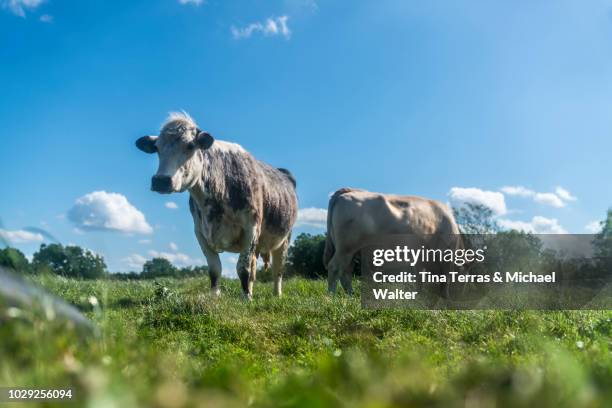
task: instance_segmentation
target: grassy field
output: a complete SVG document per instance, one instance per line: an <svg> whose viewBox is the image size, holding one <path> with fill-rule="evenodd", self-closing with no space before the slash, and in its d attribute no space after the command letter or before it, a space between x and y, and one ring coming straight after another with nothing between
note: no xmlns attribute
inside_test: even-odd
<svg viewBox="0 0 612 408"><path fill-rule="evenodd" d="M473 407L504 406L612 406L612 311L562 312L509 312L371 311L362 309L358 297L326 296L324 283L295 279L286 282L284 298L272 298L270 284L256 284L254 302L242 301L237 281L223 281L223 294L217 298L207 293L208 279L160 280L166 290L150 281L79 281L44 275L32 279L80 308L99 326L100 336L84 337L45 317L14 309L0 320L0 384L24 387L74 387L80 400L75 406L106 407L157 406L161 407L224 406L386 407L390 406Z"/></svg>

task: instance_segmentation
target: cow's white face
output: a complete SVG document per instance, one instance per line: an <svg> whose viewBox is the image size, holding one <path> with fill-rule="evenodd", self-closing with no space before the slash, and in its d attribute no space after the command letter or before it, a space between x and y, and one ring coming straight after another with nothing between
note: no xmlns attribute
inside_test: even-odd
<svg viewBox="0 0 612 408"><path fill-rule="evenodd" d="M196 127L181 121L171 121L164 126L159 136L145 136L137 140L136 144L139 149L147 153L158 153L159 165L157 173L152 177L151 190L164 194L176 192L182 192L196 184L202 173L203 160L201 150L210 148L214 141L213 137L209 134L200 130Z"/></svg>

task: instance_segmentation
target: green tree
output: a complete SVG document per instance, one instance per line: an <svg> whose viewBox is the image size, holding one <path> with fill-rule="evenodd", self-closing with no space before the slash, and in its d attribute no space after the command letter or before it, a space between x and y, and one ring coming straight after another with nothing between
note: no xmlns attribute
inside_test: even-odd
<svg viewBox="0 0 612 408"><path fill-rule="evenodd" d="M468 247L475 249L486 248L486 262L490 269L500 268L522 270L536 270L543 262L556 263L556 254L552 251L544 252L541 240L533 234L514 230L502 231L496 220L492 210L488 207L477 204L468 203L463 207L453 209L457 221L464 236L464 241Z"/></svg>
<svg viewBox="0 0 612 408"><path fill-rule="evenodd" d="M306 233L302 233L296 239L288 251L288 268L290 273L311 279L316 279L326 277L327 273L323 264L323 255L325 244L326 236L323 234L314 235Z"/></svg>
<svg viewBox="0 0 612 408"><path fill-rule="evenodd" d="M0 266L12 269L21 273L27 273L31 271L29 262L23 253L15 248L7 247L0 250Z"/></svg>
<svg viewBox="0 0 612 408"><path fill-rule="evenodd" d="M466 203L465 207L453 208L454 216L463 234L494 234L498 232L500 228L495 219L492 211L489 207L479 204Z"/></svg>
<svg viewBox="0 0 612 408"><path fill-rule="evenodd" d="M60 244L42 244L38 252L33 255L33 264L36 270L49 270L57 274L68 277L91 279L101 278L106 276L106 264L101 256L77 246L64 246Z"/></svg>
<svg viewBox="0 0 612 408"><path fill-rule="evenodd" d="M161 277L176 277L178 274L178 270L171 262L164 258L154 258L144 263L142 273L142 279L149 279Z"/></svg>
<svg viewBox="0 0 612 408"><path fill-rule="evenodd" d="M502 231L493 236L488 237L486 241L486 257L488 265L494 269L523 271L538 270L539 266L544 259L550 262L554 262L556 255L553 250L545 253L546 257L542 259L543 252L543 248L541 240L533 234L512 230L510 231Z"/></svg>
<svg viewBox="0 0 612 408"><path fill-rule="evenodd" d="M595 237L593 243L595 255L599 260L600 265L608 270L612 269L612 208L610 208L607 213L606 219L601 222L601 230Z"/></svg>
<svg viewBox="0 0 612 408"><path fill-rule="evenodd" d="M181 278L196 277L207 276L208 274L208 267L206 266L193 266L189 267L184 267L179 269L176 276Z"/></svg>
<svg viewBox="0 0 612 408"><path fill-rule="evenodd" d="M126 281L129 280L138 280L142 278L141 274L138 272L129 271L131 272L120 272L110 273L108 276L110 279Z"/></svg>

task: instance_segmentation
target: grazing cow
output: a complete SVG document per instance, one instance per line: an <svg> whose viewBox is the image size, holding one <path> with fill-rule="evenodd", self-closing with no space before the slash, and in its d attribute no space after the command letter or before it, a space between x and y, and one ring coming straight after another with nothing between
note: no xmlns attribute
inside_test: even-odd
<svg viewBox="0 0 612 408"><path fill-rule="evenodd" d="M194 121L185 113L172 113L162 128L159 136L145 136L137 140L136 144L139 149L147 153L159 153L159 167L151 182L151 189L162 194L189 191L189 204L195 227L195 234L208 263L212 291L219 294L219 280L222 270L219 253L225 251L239 253L237 270L245 296L251 300L255 278L257 254L263 254L267 260L271 254L275 294L281 296L282 270L292 228L297 216L296 182L289 171L272 167L256 159L239 145L214 139L210 134L199 129Z"/></svg>
<svg viewBox="0 0 612 408"><path fill-rule="evenodd" d="M350 188L342 188L335 192L329 201L327 217L327 236L323 259L323 263L328 271L328 291L335 294L338 277L346 293L352 293L352 276L354 258L370 238L381 235L407 234L423 236L429 235L460 234L459 229L452 213L448 207L440 202L419 197L411 196L388 195Z"/></svg>

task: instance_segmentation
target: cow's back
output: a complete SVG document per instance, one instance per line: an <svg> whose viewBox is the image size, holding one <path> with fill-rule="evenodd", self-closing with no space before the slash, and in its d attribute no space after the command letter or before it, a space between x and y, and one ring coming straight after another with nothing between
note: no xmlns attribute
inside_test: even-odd
<svg viewBox="0 0 612 408"><path fill-rule="evenodd" d="M203 151L205 165L201 176L202 180L196 188L190 190L194 217L196 228L210 247L217 251L241 252L244 242L243 238L245 228L251 228L254 223L259 234L256 238L259 250L266 252L276 249L289 239L291 229L297 217L297 197L295 189L295 180L289 171L284 169L280 170L258 160L239 145L222 141L216 141L211 148Z"/></svg>
<svg viewBox="0 0 612 408"><path fill-rule="evenodd" d="M372 237L383 235L412 234L417 235L459 234L459 229L449 208L445 205L437 201L415 196L409 196L389 195L361 190L345 188L337 191L332 197L328 211L328 243L324 260L326 265L335 251L340 250L344 252L356 252Z"/></svg>
<svg viewBox="0 0 612 408"><path fill-rule="evenodd" d="M267 251L274 249L282 242L281 238L290 236L291 230L297 218L298 205L297 196L295 189L295 179L291 173L285 169L276 169L262 162L258 162L263 177L262 194L262 235L260 239L260 243L262 250Z"/></svg>

